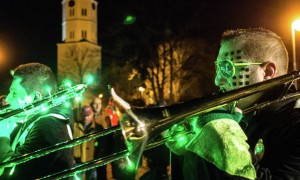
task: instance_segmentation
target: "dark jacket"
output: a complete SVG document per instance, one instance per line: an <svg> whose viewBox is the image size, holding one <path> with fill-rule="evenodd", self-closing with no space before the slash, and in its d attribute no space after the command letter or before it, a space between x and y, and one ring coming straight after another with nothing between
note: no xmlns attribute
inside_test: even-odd
<svg viewBox="0 0 300 180"><path fill-rule="evenodd" d="M270 106L259 112L252 118L245 130L246 134L248 137L248 142L252 150L254 150L254 148L259 139L262 139L265 147L265 151L261 161L258 162L256 166L258 179L300 179L300 107L294 109L297 100L294 98Z"/></svg>
<svg viewBox="0 0 300 180"><path fill-rule="evenodd" d="M102 141L105 140L105 136L95 139L93 139L89 141L82 143L81 144L74 147L74 155L76 163L84 163L88 161L94 160L96 158L100 157L104 157L104 154L99 154L101 150L106 148L106 142ZM73 131L74 138L78 138L82 136L100 131L104 129L102 125L98 124L94 121L85 127L83 121L78 122L74 123L74 133Z"/></svg>
<svg viewBox="0 0 300 180"><path fill-rule="evenodd" d="M62 112L61 107L53 108L46 113L36 115L31 118L24 124L19 124L11 134L11 139L3 137L0 138L0 161L9 157L14 158L24 154L34 152L37 150L52 146L60 142L69 141L71 138L67 126L69 123L69 117L68 112ZM28 161L28 162L17 165L12 175L8 175L11 168L5 168L5 172L0 178L1 179L34 179L46 176L72 167L73 157L73 150L69 148L65 149L51 153L45 156ZM19 131L24 132L28 131L28 133L24 139L24 142L18 143L14 152L12 149L12 143L17 136Z"/></svg>

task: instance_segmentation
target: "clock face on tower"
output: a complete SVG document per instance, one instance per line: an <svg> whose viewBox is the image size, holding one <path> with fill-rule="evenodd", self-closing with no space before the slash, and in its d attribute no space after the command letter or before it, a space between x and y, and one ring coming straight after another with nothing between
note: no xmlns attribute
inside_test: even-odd
<svg viewBox="0 0 300 180"><path fill-rule="evenodd" d="M68 4L70 6L68 7L73 7L75 5L75 1L74 0L70 0Z"/></svg>

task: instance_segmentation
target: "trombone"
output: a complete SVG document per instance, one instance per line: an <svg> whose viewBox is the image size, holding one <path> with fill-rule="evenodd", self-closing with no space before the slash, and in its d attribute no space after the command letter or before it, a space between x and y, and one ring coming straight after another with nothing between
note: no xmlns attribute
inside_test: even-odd
<svg viewBox="0 0 300 180"><path fill-rule="evenodd" d="M43 99L39 101L33 103L29 105L22 108L11 110L9 105L4 106L0 111L0 121L16 116L25 115L29 115L38 113L42 112L59 105L68 100L77 96L78 96L82 95L85 91L87 87L87 85L83 84L79 84L74 86L65 88L66 89L61 90L56 93L52 95L50 95Z"/></svg>
<svg viewBox="0 0 300 180"><path fill-rule="evenodd" d="M112 89L112 93L114 100L124 108L125 112L125 118L120 121L122 131L127 146L127 150L102 158L85 163L81 166L77 167L44 177L40 179L48 179L68 177L78 172L83 171L103 165L121 158L127 157L131 160L138 162L143 151L149 147L148 142L162 132L179 123L183 123L187 118L204 113L245 97L259 92L266 91L272 88L284 85L283 92L279 98L254 107L250 111L262 108L271 104L276 103L288 98L298 97L300 95L298 94L288 97L284 95L291 86L294 81L300 78L300 71L295 71L276 78L251 85L227 92L215 95L211 95L207 97L197 98L185 103L177 104L160 108L151 108L147 109L143 108L131 108L129 104L120 98ZM98 137L103 134L107 134L120 129L119 127L113 127L113 129L98 132L75 139L69 142L66 142L41 150L35 152L0 164L0 167L4 167L10 165L15 165L19 163L23 163L23 159L29 160L34 158L43 156L57 150L73 147L79 143L85 142Z"/></svg>

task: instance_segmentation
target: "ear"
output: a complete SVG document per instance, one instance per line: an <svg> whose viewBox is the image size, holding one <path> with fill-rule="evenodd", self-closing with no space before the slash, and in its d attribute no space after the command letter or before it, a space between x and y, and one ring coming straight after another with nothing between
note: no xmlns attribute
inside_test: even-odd
<svg viewBox="0 0 300 180"><path fill-rule="evenodd" d="M38 91L37 90L34 94L34 101L38 101L43 99L43 98L42 94Z"/></svg>
<svg viewBox="0 0 300 180"><path fill-rule="evenodd" d="M263 70L265 74L264 75L264 79L267 80L274 78L276 74L276 64L272 62L268 61L269 62L265 62L263 66Z"/></svg>

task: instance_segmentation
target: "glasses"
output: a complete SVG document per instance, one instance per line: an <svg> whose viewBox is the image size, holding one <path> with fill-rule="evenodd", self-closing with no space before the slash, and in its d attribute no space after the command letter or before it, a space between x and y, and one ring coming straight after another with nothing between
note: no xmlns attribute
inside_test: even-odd
<svg viewBox="0 0 300 180"><path fill-rule="evenodd" d="M223 60L221 61L215 61L216 68L217 72L220 72L223 77L227 78L231 78L234 76L236 69L235 71L235 67L245 66L254 65L260 65L264 63L254 63L248 62L234 63L231 61L227 60Z"/></svg>

